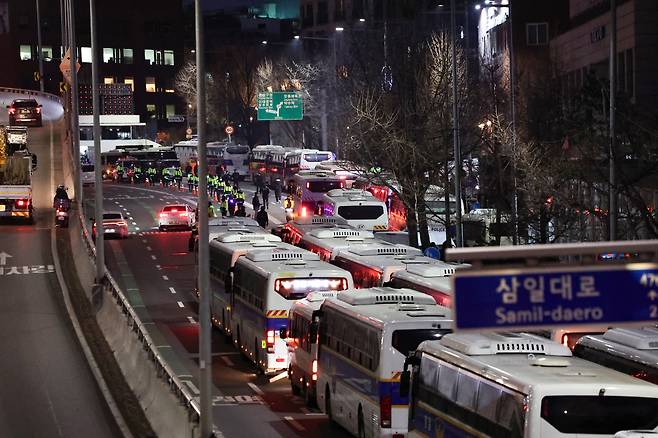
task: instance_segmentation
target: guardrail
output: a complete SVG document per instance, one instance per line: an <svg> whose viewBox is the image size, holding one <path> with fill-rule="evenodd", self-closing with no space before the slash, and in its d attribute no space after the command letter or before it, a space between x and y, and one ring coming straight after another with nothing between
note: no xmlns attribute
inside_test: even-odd
<svg viewBox="0 0 658 438"><path fill-rule="evenodd" d="M44 97L49 100L56 102L63 106L63 100L58 96L48 93L37 90L29 90L7 87L0 87L0 93L9 93L36 96Z"/></svg>
<svg viewBox="0 0 658 438"><path fill-rule="evenodd" d="M116 303L121 309L128 319L128 325L137 336L148 356L154 363L157 371L157 375L167 384L171 391L183 406L185 406L188 412L188 417L191 422L198 424L200 416L200 407L189 390L172 370L157 350L152 339L141 320L128 301L125 295L116 282L109 271L105 267L105 281L102 285L106 291L110 292ZM81 211L79 209L78 213L84 241L88 254L92 260L95 260L96 254L95 245L91 238Z"/></svg>

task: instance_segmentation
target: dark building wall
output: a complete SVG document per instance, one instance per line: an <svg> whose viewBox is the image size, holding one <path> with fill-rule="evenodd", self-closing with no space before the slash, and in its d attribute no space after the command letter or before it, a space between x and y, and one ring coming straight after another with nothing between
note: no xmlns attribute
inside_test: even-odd
<svg viewBox="0 0 658 438"><path fill-rule="evenodd" d="M184 26L181 0L115 0L96 2L100 81L111 78L118 83L123 83L128 78L133 80L135 111L145 121L157 125L158 129L179 128L177 124L169 125L166 120L167 106L177 114L186 114L182 100L172 92L176 73L183 63ZM33 73L39 69L36 59L37 40L35 3L31 1L10 1L10 34L0 35L0 46L5 54L0 81L2 85L38 89L39 84L33 80ZM40 0L43 47L52 47L53 59L44 62L45 90L57 94L62 77L59 71L61 35L59 2L54 0ZM91 84L90 42L89 2L84 0L74 0L76 15L76 31L78 54L82 59L79 80L81 84ZM146 61L145 49L158 51L164 56L164 50L173 52L173 65L155 65ZM22 61L19 55L21 45L31 45L32 59ZM112 60L103 61L104 48L118 50ZM155 92L147 92L146 78L154 78ZM127 62L128 52L123 49L132 49L132 63Z"/></svg>

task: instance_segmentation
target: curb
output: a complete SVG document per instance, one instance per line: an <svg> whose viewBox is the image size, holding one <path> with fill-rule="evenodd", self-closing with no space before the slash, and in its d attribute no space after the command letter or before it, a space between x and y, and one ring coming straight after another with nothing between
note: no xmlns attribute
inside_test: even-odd
<svg viewBox="0 0 658 438"><path fill-rule="evenodd" d="M125 438L133 438L133 436L124 420L112 395L105 381L93 355L83 334L76 315L71 304L69 291L63 276L56 243L56 230L54 227L51 231L51 248L57 279L61 289L67 313L72 324L77 338L94 377L101 392L116 422L118 428Z"/></svg>

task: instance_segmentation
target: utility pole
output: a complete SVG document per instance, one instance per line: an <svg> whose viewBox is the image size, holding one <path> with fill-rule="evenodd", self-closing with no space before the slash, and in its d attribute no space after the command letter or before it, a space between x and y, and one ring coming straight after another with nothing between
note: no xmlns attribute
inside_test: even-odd
<svg viewBox="0 0 658 438"><path fill-rule="evenodd" d="M515 63L513 37L513 13L512 0L509 0L508 6L509 22L509 35L510 83L511 115L512 139L512 166L513 188L513 202L512 209L513 231L513 245L519 244L518 208L518 197L516 155L516 149L517 133L516 128L515 75Z"/></svg>
<svg viewBox="0 0 658 438"><path fill-rule="evenodd" d="M44 93L43 65L43 54L42 39L41 28L40 11L39 0L35 0L36 5L37 37L38 62L39 64L39 79L40 91Z"/></svg>
<svg viewBox="0 0 658 438"><path fill-rule="evenodd" d="M94 155L95 183L95 207L96 235L96 284L100 285L105 275L104 236L104 230L102 225L103 211L103 199L101 145L100 106L98 75L98 63L97 30L95 0L89 0L90 12L90 25L91 41L92 63L92 78L93 126Z"/></svg>
<svg viewBox="0 0 658 438"><path fill-rule="evenodd" d="M454 175L456 215L456 221L455 225L456 231L456 247L463 247L462 228L462 214L461 207L462 203L461 190L461 152L459 130L459 116L457 96L458 96L457 62L456 47L457 43L456 30L456 0L451 0L451 22L452 56L452 99L453 121L453 135L454 161L455 171ZM445 210L450 209L449 202ZM447 231L449 227L449 222L446 226Z"/></svg>
<svg viewBox="0 0 658 438"><path fill-rule="evenodd" d="M616 84L617 76L616 67L617 45L617 33L616 0L610 0L611 20L610 48L609 63L609 132L609 240L614 241L617 237L617 203L616 180L615 158L616 140Z"/></svg>
<svg viewBox="0 0 658 438"><path fill-rule="evenodd" d="M197 124L198 146L198 171L199 183L197 208L199 213L198 230L198 282L200 298L199 321L200 326L199 347L200 415L201 438L208 438L212 436L212 387L211 382L212 372L211 339L210 297L209 282L209 240L208 229L207 156L206 133L206 92L205 81L203 16L201 6L201 0L195 0L196 46L197 80Z"/></svg>
<svg viewBox="0 0 658 438"><path fill-rule="evenodd" d="M73 5L73 0L66 0L68 7L68 29L70 57L71 81L71 141L73 149L74 163L73 162L75 186L75 197L78 201L81 208L83 196L80 169L81 164L80 160L79 131L79 113L78 90L77 67L77 52L75 32L75 13Z"/></svg>

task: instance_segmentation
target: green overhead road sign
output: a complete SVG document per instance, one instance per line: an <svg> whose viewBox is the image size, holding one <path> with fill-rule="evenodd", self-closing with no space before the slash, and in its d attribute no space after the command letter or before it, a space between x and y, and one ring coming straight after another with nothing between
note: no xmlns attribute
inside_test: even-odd
<svg viewBox="0 0 658 438"><path fill-rule="evenodd" d="M257 118L259 121L280 120L303 120L303 107L301 94L296 92L268 92L268 93L258 93L258 107Z"/></svg>

